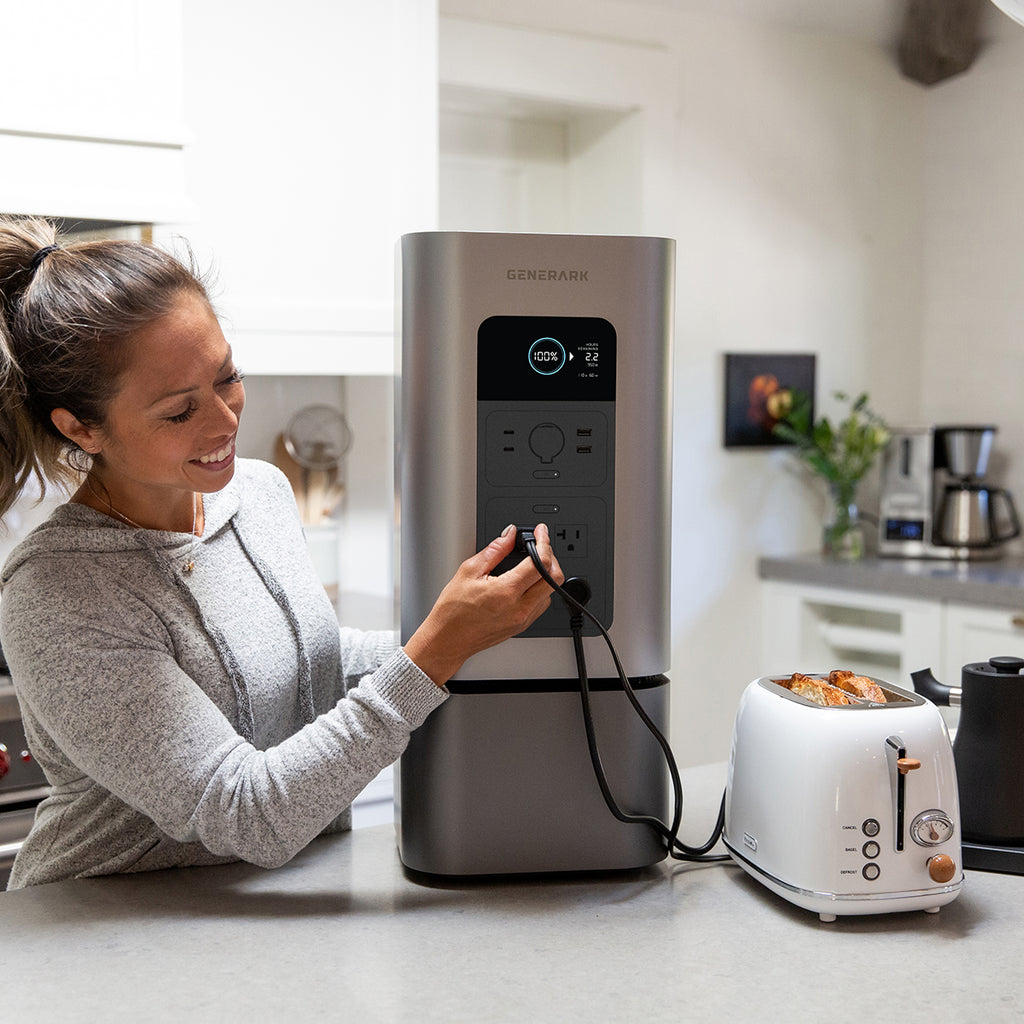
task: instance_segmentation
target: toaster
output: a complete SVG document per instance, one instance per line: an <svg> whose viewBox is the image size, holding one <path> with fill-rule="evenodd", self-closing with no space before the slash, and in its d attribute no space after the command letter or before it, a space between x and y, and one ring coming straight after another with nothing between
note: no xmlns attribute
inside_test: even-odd
<svg viewBox="0 0 1024 1024"><path fill-rule="evenodd" d="M825 708L785 688L789 678L763 677L750 682L741 698L735 719L727 780L723 839L733 859L754 878L781 897L832 922L839 915L859 915L916 910L934 912L957 897L963 884L957 781L951 742L937 707L926 699L877 678L886 703L848 696L851 703ZM810 677L827 683L827 675Z"/></svg>

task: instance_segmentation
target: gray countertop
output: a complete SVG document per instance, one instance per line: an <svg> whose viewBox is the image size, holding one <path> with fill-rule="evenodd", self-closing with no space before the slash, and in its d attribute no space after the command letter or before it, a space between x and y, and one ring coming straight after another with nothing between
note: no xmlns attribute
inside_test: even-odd
<svg viewBox="0 0 1024 1024"><path fill-rule="evenodd" d="M1024 611L1024 559L1008 558L991 561L963 562L885 558L868 558L855 562L844 562L827 559L819 554L806 554L786 557L763 557L758 562L759 575L763 579L873 592L881 592L906 597L990 606Z"/></svg>
<svg viewBox="0 0 1024 1024"><path fill-rule="evenodd" d="M0 894L0 1016L10 1021L200 1021L517 1022L543 1024L668 1021L851 1022L888 1018L906 1022L1012 1020L1024 1018L1024 990L1019 965L1023 949L1024 877L968 871L962 895L935 915L921 912L841 918L831 925L773 895L731 864L687 865L670 862L623 875L422 885L404 876L390 825L317 840L288 865L270 872L243 864L74 881ZM685 771L684 838L694 843L709 832L724 782L723 764Z"/></svg>

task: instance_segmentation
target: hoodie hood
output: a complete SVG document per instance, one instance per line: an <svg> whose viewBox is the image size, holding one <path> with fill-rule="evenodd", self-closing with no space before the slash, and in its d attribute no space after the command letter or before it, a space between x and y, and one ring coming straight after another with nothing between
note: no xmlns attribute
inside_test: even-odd
<svg viewBox="0 0 1024 1024"><path fill-rule="evenodd" d="M9 583L18 569L37 554L72 553L94 554L135 552L163 548L169 556L192 543L188 533L166 531L142 530L124 523L112 516L75 502L69 501L57 507L48 519L31 531L9 556L0 573L0 590ZM203 495L204 533L196 542L200 546L228 524L239 509L238 472L221 491Z"/></svg>
<svg viewBox="0 0 1024 1024"><path fill-rule="evenodd" d="M192 550L193 540L189 533L155 531L130 526L106 514L72 501L59 506L45 522L33 530L11 553L0 575L0 595L22 568L35 558L52 559L67 554L138 554L154 560L163 577L192 611L196 620L214 646L235 691L241 736L254 743L255 724L248 686L227 641L208 618L180 569L184 556ZM234 477L221 491L203 495L205 529L195 549L195 559L202 558L202 544L211 543L224 530L232 531L243 551L287 619L294 636L298 655L298 700L307 722L315 718L310 659L303 638L301 624L287 593L241 523L241 495L245 486L258 495L259 488L268 485L268 473L282 477L276 469L250 460L239 460Z"/></svg>

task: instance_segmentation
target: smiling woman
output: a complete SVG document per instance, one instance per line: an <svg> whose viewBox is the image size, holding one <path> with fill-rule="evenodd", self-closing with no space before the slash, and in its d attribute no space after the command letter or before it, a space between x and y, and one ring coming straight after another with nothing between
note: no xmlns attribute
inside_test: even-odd
<svg viewBox="0 0 1024 1024"><path fill-rule="evenodd" d="M14 550L1 573L0 630L31 751L52 787L14 864L9 888L68 878L242 859L266 866L281 865L324 830L348 827L351 799L404 749L409 735L447 695L444 684L469 656L522 631L546 609L552 592L527 558L499 578L490 574L515 548L513 528L463 563L403 649L391 633L342 629L313 569L290 486L274 466L235 457L236 436L246 396L240 374L198 274L152 244L106 241L59 246L48 222L0 220L0 514L8 509L30 477L65 483L72 496ZM537 548L557 581L562 578L541 525Z"/></svg>
<svg viewBox="0 0 1024 1024"><path fill-rule="evenodd" d="M202 506L201 494L220 490L233 476L235 440L245 399L242 377L233 364L230 348L207 301L193 294L180 293L170 311L135 333L126 360L122 386L109 403L104 424L82 423L71 410L59 406L49 414L60 433L93 457L93 467L73 500L102 511L109 511L135 526L184 532Z"/></svg>

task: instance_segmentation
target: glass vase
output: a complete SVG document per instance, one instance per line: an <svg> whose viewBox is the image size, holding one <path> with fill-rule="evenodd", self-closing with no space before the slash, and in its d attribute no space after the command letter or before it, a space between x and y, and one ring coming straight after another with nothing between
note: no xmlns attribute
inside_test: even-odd
<svg viewBox="0 0 1024 1024"><path fill-rule="evenodd" d="M865 535L855 499L855 488L832 485L830 489L823 534L823 553L827 558L843 561L854 561L862 559L865 553Z"/></svg>

